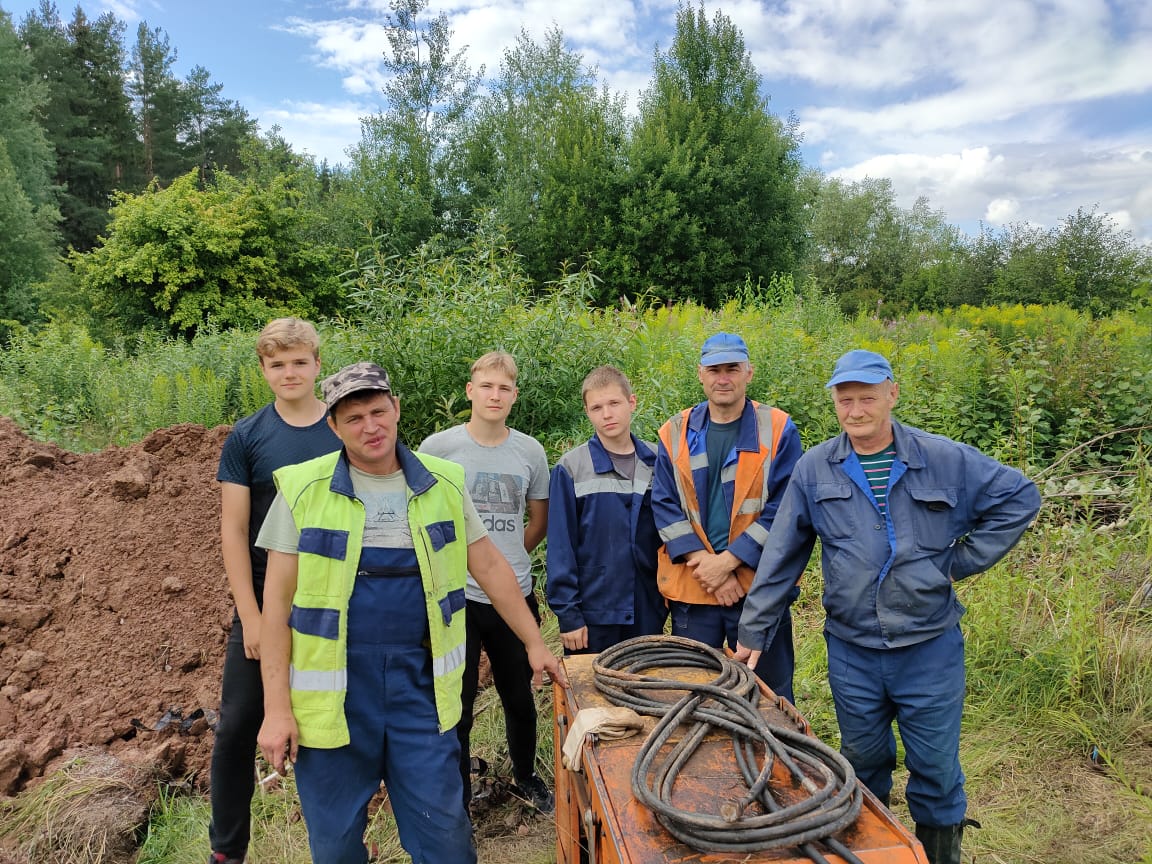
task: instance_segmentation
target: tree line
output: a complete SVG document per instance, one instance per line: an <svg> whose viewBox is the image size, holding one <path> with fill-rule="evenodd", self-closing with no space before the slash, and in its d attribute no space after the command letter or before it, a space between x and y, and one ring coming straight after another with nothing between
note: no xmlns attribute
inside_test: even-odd
<svg viewBox="0 0 1152 864"><path fill-rule="evenodd" d="M7 329L60 319L86 321L93 333L110 339L145 328L187 336L207 326L250 326L278 313L344 317L355 297L390 291L420 262L442 258L497 230L540 295L575 271L588 274L588 300L595 304L691 301L714 308L735 296L760 295L810 283L836 297L845 311L884 315L989 302L1061 303L1099 315L1149 297L1150 252L1106 214L1085 206L1049 230L1021 224L965 235L923 199L903 209L885 178L849 183L803 165L796 119L773 114L740 32L725 14L682 3L671 44L653 53L652 76L633 117L554 27L538 41L522 30L492 75L471 69L445 14L429 16L426 0L390 0L383 111L361 119L361 136L337 167L296 152L275 127L264 133L202 65L179 79L173 71L178 54L163 30L141 22L129 49L125 25L109 12L91 20L79 6L67 21L46 0L17 24L0 9L0 316Z"/></svg>

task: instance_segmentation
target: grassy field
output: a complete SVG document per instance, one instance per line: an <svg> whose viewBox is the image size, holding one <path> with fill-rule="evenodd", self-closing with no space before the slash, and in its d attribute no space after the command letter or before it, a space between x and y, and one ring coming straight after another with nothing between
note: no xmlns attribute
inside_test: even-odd
<svg viewBox="0 0 1152 864"><path fill-rule="evenodd" d="M721 328L743 333L757 370L749 394L790 411L808 447L836 430L823 385L833 359L849 347L867 347L889 355L901 384L898 418L965 441L1023 469L1039 483L1046 501L1041 518L1017 549L995 569L960 586L968 651L968 694L961 747L972 816L984 826L965 835L966 861L992 864L1152 864L1152 341L1147 310L1096 320L1060 307L965 309L895 321L847 320L820 296L751 297L716 312L691 306L589 311L576 285L561 285L547 298L525 297L478 273L452 274L453 288L422 281L419 294L366 301L356 323L330 322L323 327L325 372L366 356L389 367L405 406L401 434L410 442L461 419L463 383L470 360L494 346L512 350L521 361L521 398L509 422L541 439L552 458L590 432L579 410L579 381L593 365L613 361L632 377L640 399L636 430L650 440L665 417L700 398L694 368L702 338ZM206 333L187 344L143 335L115 346L98 345L79 329L64 324L16 339L0 356L0 412L11 415L35 436L82 449L136 440L152 429L177 422L229 423L267 400L251 354L252 333ZM796 610L798 706L821 738L836 745L837 731L825 670L819 573L808 573ZM202 864L206 849L207 801L201 797L167 789L152 815L138 864ZM509 800L486 811L478 823L482 861L533 864L553 861L552 824ZM292 864L309 860L290 781L256 798L251 864ZM474 747L498 776L508 776L499 701L487 691L479 703ZM370 832L381 862L403 862L386 809L379 810ZM552 742L548 693L541 693L539 765L550 776ZM892 806L906 819L899 781ZM554 620L545 615L546 631L558 649Z"/></svg>

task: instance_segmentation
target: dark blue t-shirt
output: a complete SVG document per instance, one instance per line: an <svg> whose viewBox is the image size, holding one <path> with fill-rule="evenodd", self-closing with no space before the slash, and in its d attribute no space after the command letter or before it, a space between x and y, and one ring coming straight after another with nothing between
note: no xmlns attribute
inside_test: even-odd
<svg viewBox="0 0 1152 864"><path fill-rule="evenodd" d="M705 525L706 533L714 551L718 553L727 549L731 530L731 511L724 497L722 474L725 461L735 446L738 439L742 417L728 423L709 422L706 431L706 448L708 460L708 492Z"/></svg>
<svg viewBox="0 0 1152 864"><path fill-rule="evenodd" d="M223 446L216 480L249 487L250 492L249 545L254 587L257 599L261 600L268 553L254 544L276 492L272 477L273 471L285 466L300 463L339 449L341 442L328 425L326 416L316 423L306 427L294 427L285 422L270 404L237 422Z"/></svg>

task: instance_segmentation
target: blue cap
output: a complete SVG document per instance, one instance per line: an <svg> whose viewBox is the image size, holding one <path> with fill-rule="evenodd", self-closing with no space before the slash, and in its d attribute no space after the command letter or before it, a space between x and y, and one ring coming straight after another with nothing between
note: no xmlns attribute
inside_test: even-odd
<svg viewBox="0 0 1152 864"><path fill-rule="evenodd" d="M705 366L713 366L732 363L749 362L749 356L748 349L744 341L739 335L721 332L709 337L703 344L701 352L700 365Z"/></svg>
<svg viewBox="0 0 1152 864"><path fill-rule="evenodd" d="M887 359L878 353L861 349L855 349L844 354L836 362L833 373L826 386L830 388L844 383L853 382L869 384L879 384L886 380L894 380L892 369Z"/></svg>

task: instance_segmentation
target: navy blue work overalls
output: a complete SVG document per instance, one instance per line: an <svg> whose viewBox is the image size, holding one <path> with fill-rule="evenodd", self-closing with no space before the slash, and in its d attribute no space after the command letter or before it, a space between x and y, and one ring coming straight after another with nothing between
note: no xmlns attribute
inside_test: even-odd
<svg viewBox="0 0 1152 864"><path fill-rule="evenodd" d="M463 806L458 741L454 728L439 731L424 596L415 552L409 549L364 548L348 610L346 718L352 743L336 750L300 747L295 767L297 784L314 864L364 864L369 859L363 841L369 801L384 780L403 846L415 864L474 864L476 857L468 815Z"/></svg>

